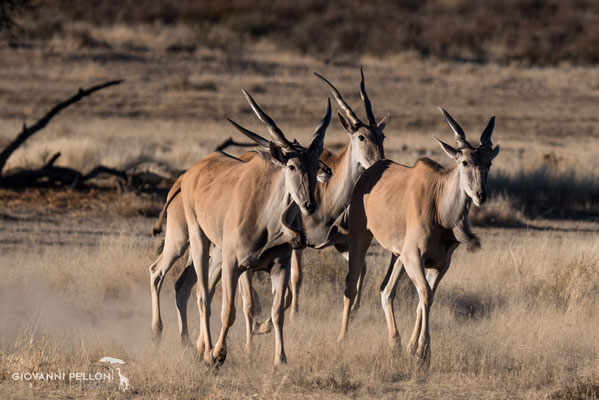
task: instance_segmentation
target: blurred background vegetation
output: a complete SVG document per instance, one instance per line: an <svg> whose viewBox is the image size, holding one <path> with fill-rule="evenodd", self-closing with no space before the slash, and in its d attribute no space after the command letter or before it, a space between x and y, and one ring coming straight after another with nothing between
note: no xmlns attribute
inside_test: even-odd
<svg viewBox="0 0 599 400"><path fill-rule="evenodd" d="M407 51L442 60L509 63L514 61L537 65L553 65L565 62L576 64L595 64L599 59L599 1L591 0L365 0L202 0L152 0L148 1L124 0L0 0L0 26L9 37L14 47L26 40L44 40L60 33L66 23L85 22L98 26L120 25L186 25L195 32L186 47L237 47L247 41L269 40L281 48L316 57L322 60L342 60L358 55L384 56Z"/></svg>

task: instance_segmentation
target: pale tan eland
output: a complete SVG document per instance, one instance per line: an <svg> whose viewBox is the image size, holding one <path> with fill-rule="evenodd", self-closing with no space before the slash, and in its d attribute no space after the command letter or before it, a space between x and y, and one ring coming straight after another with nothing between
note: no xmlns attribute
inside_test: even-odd
<svg viewBox="0 0 599 400"><path fill-rule="evenodd" d="M187 304L193 288L197 280L192 258L190 253L187 264L175 284L177 312L181 343L190 345L187 322ZM159 218L153 230L154 235L160 233L164 219L168 212L168 223L185 230L186 222L182 198L180 194L183 174L177 180L169 191L166 201ZM247 335L246 340L246 348L250 350L253 331L253 319L255 304L259 302L256 294L251 285L252 270L241 273L239 280L240 291L242 296ZM221 277L221 262L222 258L221 249L212 245L209 272L209 292L211 297L214 293L217 284ZM271 142L231 121L230 121L233 125L264 148L269 149ZM332 174L331 169L320 160L317 176L317 182L326 183ZM241 161L249 162L259 154L255 151L249 151L238 156ZM291 146L302 148L295 140ZM263 324L269 329L270 318ZM289 301L284 307L288 307Z"/></svg>
<svg viewBox="0 0 599 400"><path fill-rule="evenodd" d="M377 124L365 87L363 70L361 69L360 95L363 101L368 122L362 122L344 100L338 90L327 80L319 74L315 74L332 92L342 112L338 112L339 119L349 136L349 141L337 155L325 149L320 160L331 168L332 175L325 170L317 183L315 193L318 209L314 214L302 218L307 238L307 246L319 249L333 245L347 261L348 254L347 235L347 210L353 187L361 173L376 162L384 158L383 142L385 137L383 133L389 114ZM186 302L197 279L192 266L188 264L176 284L176 294L179 325L182 341L187 340ZM250 348L253 329L253 319L255 295L251 287L251 274L244 274L240 281L246 325L246 347ZM291 279L290 284L291 314L292 318L298 311L298 293L302 278L301 267L302 249L293 249L291 261ZM182 219L182 203L177 193L179 180L170 191L159 220L154 229L155 233L160 231L163 219L168 208L168 219ZM212 254L209 277L210 292L213 293L220 276L220 255L217 248ZM255 156L254 151L240 155L241 160L248 160ZM261 324L259 332L268 331L270 319ZM253 137L258 141L262 140L262 146L268 146L268 140ZM361 291L362 278L358 283L358 295ZM355 306L359 302L359 294Z"/></svg>
<svg viewBox="0 0 599 400"><path fill-rule="evenodd" d="M455 135L457 149L437 139L444 151L455 161L455 165L448 169L429 159L419 159L413 167L402 166L389 160L380 161L364 172L356 183L351 201L349 215L349 270L346 284L342 325L339 340L345 339L351 307L356 295L356 285L367 250L373 238L393 254L392 261L381 287L381 299L388 326L390 346L399 345L400 341L393 310L393 299L396 285L404 268L417 290L419 298L415 327L407 347L409 352L418 356L421 361L428 361L430 354L429 316L434 294L442 278L449 268L452 254L459 244L466 244L471 252L480 247L479 239L471 232L468 217L471 202L480 207L487 199L487 177L491 163L499 152L499 145L493 148L491 137L494 126L494 116L481 135L479 148L475 148L468 143L463 130L444 109L440 109Z"/></svg>
<svg viewBox="0 0 599 400"><path fill-rule="evenodd" d="M201 331L197 344L198 351L206 361L223 362L226 356L226 336L235 318L234 296L239 276L245 271L267 269L271 275L273 294L272 318L275 330L275 365L286 361L283 340L284 307L283 298L288 282L289 263L292 249L305 247L305 236L302 229L301 214L310 215L316 211L317 205L313 194L325 132L331 120L330 101L308 149L289 142L275 124L259 107L248 93L243 91L254 112L267 127L273 140L269 144L270 154L260 152L247 162L220 152L212 153L192 166L182 177L180 191L185 217L185 224L180 224L176 218L168 218L164 247L161 255L150 268L153 319L151 328L158 334L162 328L159 306L159 293L166 273L186 249L188 239L195 272L198 278L197 300L201 321ZM222 253L223 300L221 313L222 329L213 349L210 331L210 295L208 289L208 266L211 244ZM253 140L257 136L242 128Z"/></svg>

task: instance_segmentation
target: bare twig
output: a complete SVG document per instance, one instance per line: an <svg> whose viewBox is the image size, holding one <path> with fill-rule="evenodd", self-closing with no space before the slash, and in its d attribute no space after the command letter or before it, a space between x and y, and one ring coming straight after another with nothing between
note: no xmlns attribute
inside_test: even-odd
<svg viewBox="0 0 599 400"><path fill-rule="evenodd" d="M61 152L57 152L47 161L43 168L47 168L53 166L53 165L57 159L61 156Z"/></svg>
<svg viewBox="0 0 599 400"><path fill-rule="evenodd" d="M27 127L24 122L22 130L17 136L0 154L0 176L6 163L6 162L12 153L33 134L46 126L51 119L63 109L78 101L94 92L110 86L120 84L123 80L113 80L96 85L86 89L81 89L74 95L68 99L56 105L40 119L30 127Z"/></svg>

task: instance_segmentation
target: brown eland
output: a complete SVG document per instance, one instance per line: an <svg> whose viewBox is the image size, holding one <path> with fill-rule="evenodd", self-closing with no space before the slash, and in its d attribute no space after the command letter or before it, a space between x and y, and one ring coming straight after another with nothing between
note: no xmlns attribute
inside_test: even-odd
<svg viewBox="0 0 599 400"><path fill-rule="evenodd" d="M479 239L471 231L468 218L471 203L481 207L487 199L487 177L492 161L499 152L499 145L493 147L491 137L494 127L494 117L490 119L480 138L480 145L475 148L466 139L464 131L445 110L440 109L454 133L457 149L437 139L442 148L455 163L449 170L429 159L419 159L413 167L402 166L389 160L380 161L364 172L356 183L349 209L349 268L346 284L342 324L339 340L343 340L346 334L352 304L356 295L356 287L367 250L373 237L386 249L392 252L392 261L381 287L381 300L388 327L389 342L391 346L399 346L400 340L394 316L393 300L396 285L404 268L416 289L419 297L415 326L407 347L409 352L417 356L421 362L428 362L430 353L429 317L435 291L450 265L452 253L461 243L466 244L469 251L474 251L480 247Z"/></svg>

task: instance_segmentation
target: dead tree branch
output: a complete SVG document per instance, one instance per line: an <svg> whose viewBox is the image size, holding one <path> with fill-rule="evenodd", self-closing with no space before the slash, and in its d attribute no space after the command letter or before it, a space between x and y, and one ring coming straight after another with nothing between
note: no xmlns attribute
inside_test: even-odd
<svg viewBox="0 0 599 400"><path fill-rule="evenodd" d="M246 147L254 147L257 145L254 143L245 143L237 142L232 139L232 137L229 137L228 139L224 141L215 148L215 151L224 151L227 147L231 146Z"/></svg>
<svg viewBox="0 0 599 400"><path fill-rule="evenodd" d="M47 113L30 127L27 127L24 122L22 130L17 136L0 154L0 176L8 159L17 148L36 132L45 127L52 118L62 110L75 103L94 92L110 86L120 84L123 80L113 80L96 85L86 89L81 89L74 95L68 99L56 105Z"/></svg>

